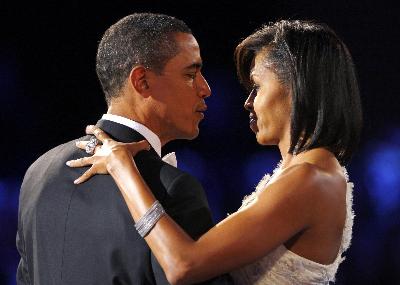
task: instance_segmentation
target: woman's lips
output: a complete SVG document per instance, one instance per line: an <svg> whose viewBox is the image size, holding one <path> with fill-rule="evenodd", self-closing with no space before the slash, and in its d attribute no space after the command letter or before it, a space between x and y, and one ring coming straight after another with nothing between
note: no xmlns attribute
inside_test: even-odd
<svg viewBox="0 0 400 285"><path fill-rule="evenodd" d="M250 113L249 119L250 117L249 125L250 123L250 127L253 132L257 132L258 130L257 123L257 119L255 115L251 114Z"/></svg>

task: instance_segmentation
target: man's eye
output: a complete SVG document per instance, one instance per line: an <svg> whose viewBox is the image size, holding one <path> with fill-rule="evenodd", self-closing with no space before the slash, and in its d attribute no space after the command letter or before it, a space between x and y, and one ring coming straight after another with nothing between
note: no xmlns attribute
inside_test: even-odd
<svg viewBox="0 0 400 285"><path fill-rule="evenodd" d="M194 74L187 74L188 77L192 79L195 79L196 77L196 73L192 73Z"/></svg>

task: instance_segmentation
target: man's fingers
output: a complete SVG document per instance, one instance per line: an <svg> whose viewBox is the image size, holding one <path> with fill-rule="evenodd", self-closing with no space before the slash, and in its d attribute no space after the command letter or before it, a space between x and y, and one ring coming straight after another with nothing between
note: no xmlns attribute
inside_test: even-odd
<svg viewBox="0 0 400 285"><path fill-rule="evenodd" d="M93 166L89 169L82 175L74 181L74 184L80 184L86 181L91 177L96 174L96 171L94 166Z"/></svg>
<svg viewBox="0 0 400 285"><path fill-rule="evenodd" d="M66 162L66 165L70 167L81 167L94 164L93 163L93 157L85 157L74 160L71 160Z"/></svg>

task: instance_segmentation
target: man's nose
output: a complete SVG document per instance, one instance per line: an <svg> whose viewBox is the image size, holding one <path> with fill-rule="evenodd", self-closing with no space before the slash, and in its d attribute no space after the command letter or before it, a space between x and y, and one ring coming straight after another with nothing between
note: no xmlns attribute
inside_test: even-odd
<svg viewBox="0 0 400 285"><path fill-rule="evenodd" d="M204 77L201 73L199 73L198 80L199 80L198 85L198 93L200 98L206 98L210 96L211 94L211 90L208 84L208 83Z"/></svg>

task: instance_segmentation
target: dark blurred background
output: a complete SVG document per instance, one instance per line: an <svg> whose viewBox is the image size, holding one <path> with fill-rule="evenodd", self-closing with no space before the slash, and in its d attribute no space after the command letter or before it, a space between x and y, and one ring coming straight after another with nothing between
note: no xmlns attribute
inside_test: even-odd
<svg viewBox="0 0 400 285"><path fill-rule="evenodd" d="M15 247L19 188L27 167L43 153L54 146L82 135L87 124L95 123L107 109L95 72L95 56L98 43L104 31L120 18L134 12L158 12L175 16L185 21L192 29L201 47L205 74L214 94L207 100L209 108L202 124L200 136L194 141L180 141L169 144L165 150L177 152L178 166L197 176L205 187L216 222L238 208L244 195L249 194L263 174L272 171L280 158L276 148L258 146L248 126L248 115L242 108L246 95L238 83L233 63L233 51L238 42L264 23L281 19L311 19L327 23L344 41L352 53L358 73L365 119L363 134L359 150L347 168L351 179L355 183L354 196L355 221L352 245L337 275L337 284L400 284L400 168L399 29L399 11L394 4L383 1L280 1L143 1L114 1L86 3L59 1L52 4L0 3L0 119L1 135L0 208L0 284L15 284L15 272L19 257Z"/></svg>

